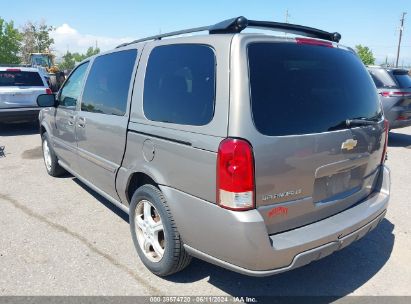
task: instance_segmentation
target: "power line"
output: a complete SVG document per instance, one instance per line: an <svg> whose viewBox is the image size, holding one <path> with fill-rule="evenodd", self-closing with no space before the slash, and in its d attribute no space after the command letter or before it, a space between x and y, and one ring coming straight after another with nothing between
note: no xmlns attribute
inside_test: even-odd
<svg viewBox="0 0 411 304"><path fill-rule="evenodd" d="M368 45L367 43L367 46L371 48L371 47L374 48L397 48L397 46L393 45L395 46L391 45ZM406 48L411 47L411 45L401 45L401 48Z"/></svg>

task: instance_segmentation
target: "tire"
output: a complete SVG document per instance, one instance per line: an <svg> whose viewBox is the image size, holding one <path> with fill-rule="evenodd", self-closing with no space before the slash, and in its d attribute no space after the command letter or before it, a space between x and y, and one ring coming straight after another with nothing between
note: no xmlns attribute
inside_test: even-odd
<svg viewBox="0 0 411 304"><path fill-rule="evenodd" d="M191 261L191 257L184 249L182 240L179 234L166 201L163 195L159 189L152 185L144 185L137 189L132 198L130 206L129 218L131 234L135 247L140 258L144 265L153 273L159 276L167 276L180 271L186 267ZM149 213L151 216L144 216Z"/></svg>
<svg viewBox="0 0 411 304"><path fill-rule="evenodd" d="M52 147L51 142L47 133L43 133L42 136L42 144L43 158L47 172L50 176L57 177L62 175L67 172L58 164L58 159Z"/></svg>

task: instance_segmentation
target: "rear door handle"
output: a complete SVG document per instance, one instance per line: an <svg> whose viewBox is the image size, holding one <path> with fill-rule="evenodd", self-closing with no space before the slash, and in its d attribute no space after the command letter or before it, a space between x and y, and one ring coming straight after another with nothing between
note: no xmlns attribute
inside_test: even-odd
<svg viewBox="0 0 411 304"><path fill-rule="evenodd" d="M83 117L79 117L78 120L78 126L82 128L85 128L86 123L86 119Z"/></svg>

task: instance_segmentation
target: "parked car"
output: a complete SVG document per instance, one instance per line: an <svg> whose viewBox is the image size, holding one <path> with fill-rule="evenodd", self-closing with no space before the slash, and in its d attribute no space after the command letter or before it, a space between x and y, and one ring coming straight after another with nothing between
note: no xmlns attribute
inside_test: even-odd
<svg viewBox="0 0 411 304"><path fill-rule="evenodd" d="M369 66L368 69L373 79L378 91L383 107L386 119L388 120L391 129L411 126L411 78L407 70L396 68L385 68L377 66Z"/></svg>
<svg viewBox="0 0 411 304"><path fill-rule="evenodd" d="M38 104L47 108L40 112L41 134L46 170L52 176L57 176L66 170L129 214L131 235L139 256L147 268L157 275L165 276L183 269L193 256L247 275L267 276L302 266L343 248L372 230L384 217L390 195L390 173L384 164L388 130L374 85L366 69L353 51L339 44L340 35L297 25L249 20L239 17L206 27L155 36L121 45L116 49L85 60L75 68L55 99L49 95L38 96ZM247 27L256 27L311 36L291 38L240 32ZM209 34L171 37L199 30L208 30Z"/></svg>
<svg viewBox="0 0 411 304"><path fill-rule="evenodd" d="M31 120L37 120L40 109L36 101L38 96L42 94L53 94L47 84L46 80L37 68L15 67L0 67L0 122L13 122Z"/></svg>

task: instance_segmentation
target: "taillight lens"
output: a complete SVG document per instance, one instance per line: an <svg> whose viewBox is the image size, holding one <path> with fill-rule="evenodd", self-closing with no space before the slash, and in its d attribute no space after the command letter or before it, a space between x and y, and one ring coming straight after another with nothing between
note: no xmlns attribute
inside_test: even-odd
<svg viewBox="0 0 411 304"><path fill-rule="evenodd" d="M411 96L411 92L405 92L397 91L399 92L391 91L392 92L386 91L382 91L384 92L378 93L384 97L398 97Z"/></svg>
<svg viewBox="0 0 411 304"><path fill-rule="evenodd" d="M387 148L388 142L389 124L388 120L384 120L384 127L385 139L383 152L381 160L381 164L384 164L386 159Z"/></svg>
<svg viewBox="0 0 411 304"><path fill-rule="evenodd" d="M46 94L50 94L48 95L52 94L52 90L50 88L46 88Z"/></svg>
<svg viewBox="0 0 411 304"><path fill-rule="evenodd" d="M251 145L247 141L240 139L233 139L229 138L222 141L219 147L217 161L217 202L221 207L233 210L248 210L254 208L254 159Z"/></svg>
<svg viewBox="0 0 411 304"><path fill-rule="evenodd" d="M408 120L408 117L401 115L400 115L395 119L399 121Z"/></svg>

